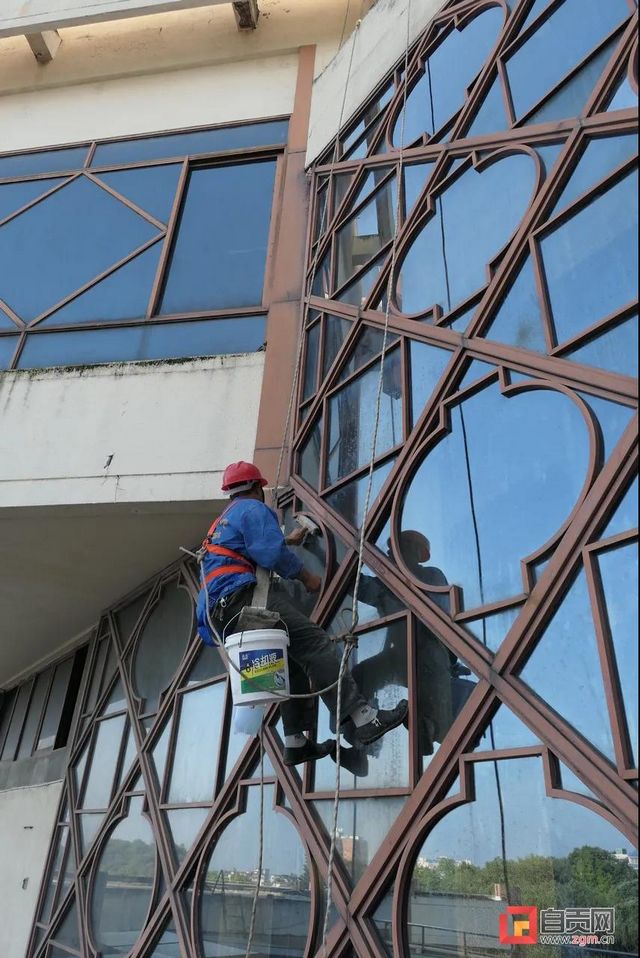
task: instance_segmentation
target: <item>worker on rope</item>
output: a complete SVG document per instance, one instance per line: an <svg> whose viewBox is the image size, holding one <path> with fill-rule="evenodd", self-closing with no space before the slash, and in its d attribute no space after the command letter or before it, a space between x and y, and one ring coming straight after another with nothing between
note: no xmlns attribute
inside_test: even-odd
<svg viewBox="0 0 640 958"><path fill-rule="evenodd" d="M244 607L251 605L257 566L276 573L284 579L299 579L308 593L317 593L321 586L321 578L308 571L288 546L301 544L305 529L297 529L285 539L274 511L265 504L264 487L268 484L255 465L241 461L228 466L223 473L222 489L230 495L230 503L211 527L204 542L204 582L197 602L198 632L205 643L214 644L208 617L221 635L232 625ZM266 608L278 614L289 635L289 667L291 692L295 694L314 689L331 689L321 695L332 715L336 712L337 689L340 661L335 645L324 630L312 622L295 607L284 586L273 580L269 587ZM408 709L407 700L401 700L392 710L374 709L364 698L348 671L343 678L341 694L341 714L354 724L353 745L365 747L404 722ZM280 705L285 735L284 763L291 766L334 754L334 740L318 743L302 734L313 726L312 699L287 699Z"/></svg>

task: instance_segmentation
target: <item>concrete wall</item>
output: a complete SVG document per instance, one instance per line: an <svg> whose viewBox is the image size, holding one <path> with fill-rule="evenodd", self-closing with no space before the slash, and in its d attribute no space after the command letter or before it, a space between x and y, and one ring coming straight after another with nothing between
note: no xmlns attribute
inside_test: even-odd
<svg viewBox="0 0 640 958"><path fill-rule="evenodd" d="M24 958L28 939L61 789L61 782L41 786L15 789L0 792L0 943L0 948L3 958Z"/></svg>
<svg viewBox="0 0 640 958"><path fill-rule="evenodd" d="M407 33L411 44L444 4L445 0L380 0L368 13L355 33L344 44L340 52L317 77L314 86L307 155L307 162L311 163L322 151L336 134L341 114L344 123L354 114L384 75L404 54L407 43Z"/></svg>
<svg viewBox="0 0 640 958"><path fill-rule="evenodd" d="M0 507L101 503L188 501L216 498L222 470L228 462L253 456L264 353L253 354L174 362L126 364L65 370L17 371L0 376Z"/></svg>

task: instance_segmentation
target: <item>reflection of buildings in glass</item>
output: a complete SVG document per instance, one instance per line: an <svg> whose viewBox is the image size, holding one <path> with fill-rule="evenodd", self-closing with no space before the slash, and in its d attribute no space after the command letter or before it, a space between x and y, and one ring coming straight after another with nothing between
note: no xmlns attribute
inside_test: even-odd
<svg viewBox="0 0 640 958"><path fill-rule="evenodd" d="M354 875L358 875L362 874L369 860L368 842L357 835L351 835L345 834L343 830L339 828L338 833L337 849L341 856L350 874Z"/></svg>

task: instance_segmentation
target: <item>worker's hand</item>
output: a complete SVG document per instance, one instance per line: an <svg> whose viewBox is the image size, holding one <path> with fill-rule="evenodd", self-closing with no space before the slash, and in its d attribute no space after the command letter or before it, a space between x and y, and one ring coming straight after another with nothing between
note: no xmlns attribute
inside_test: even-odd
<svg viewBox="0 0 640 958"><path fill-rule="evenodd" d="M305 569L303 569L299 576L300 580L308 593L318 593L321 588L322 582L321 578Z"/></svg>
<svg viewBox="0 0 640 958"><path fill-rule="evenodd" d="M306 538L309 530L299 526L286 536L285 541L288 546L297 546L302 545Z"/></svg>

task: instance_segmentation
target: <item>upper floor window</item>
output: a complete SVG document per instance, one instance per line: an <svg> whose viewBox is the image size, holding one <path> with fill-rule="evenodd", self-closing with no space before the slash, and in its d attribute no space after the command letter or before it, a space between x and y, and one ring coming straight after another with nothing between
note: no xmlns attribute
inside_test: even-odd
<svg viewBox="0 0 640 958"><path fill-rule="evenodd" d="M263 344L267 299L265 282L276 171L287 137L287 120L272 121L0 156L0 368L22 368L209 355L257 350Z"/></svg>

